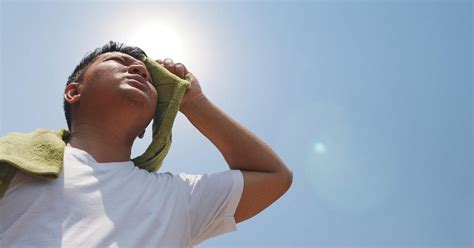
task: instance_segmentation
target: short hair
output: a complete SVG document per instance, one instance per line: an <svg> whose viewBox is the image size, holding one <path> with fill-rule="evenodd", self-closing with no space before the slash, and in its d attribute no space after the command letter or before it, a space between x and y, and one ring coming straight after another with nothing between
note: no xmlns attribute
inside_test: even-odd
<svg viewBox="0 0 474 248"><path fill-rule="evenodd" d="M80 62L75 68L71 75L69 76L67 81L66 86L73 82L82 82L85 73L89 67L96 59L99 55L110 52L118 52L122 53L127 54L139 60L144 56L147 57L146 53L138 47L128 46L123 43L112 41L108 41L110 42L101 47L97 48L82 58ZM71 104L66 101L63 96L63 104L64 112L69 131L72 129Z"/></svg>

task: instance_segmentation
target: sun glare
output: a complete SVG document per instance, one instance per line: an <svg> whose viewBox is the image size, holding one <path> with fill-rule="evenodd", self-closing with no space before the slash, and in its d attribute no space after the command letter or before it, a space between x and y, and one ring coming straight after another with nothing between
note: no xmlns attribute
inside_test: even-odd
<svg viewBox="0 0 474 248"><path fill-rule="evenodd" d="M137 46L143 49L148 55L154 59L163 59L168 57L173 59L175 61L180 61L185 60L184 56L182 40L178 32L174 31L175 27L154 22L147 25L143 25L138 28L135 33L132 34L128 42L130 45Z"/></svg>

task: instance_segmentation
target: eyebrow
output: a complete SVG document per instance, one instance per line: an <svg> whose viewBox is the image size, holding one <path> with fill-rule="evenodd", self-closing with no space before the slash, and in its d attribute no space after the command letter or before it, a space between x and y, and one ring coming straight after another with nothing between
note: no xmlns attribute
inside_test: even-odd
<svg viewBox="0 0 474 248"><path fill-rule="evenodd" d="M142 63L141 64L146 67L144 63L141 61L134 58L131 58L124 55L118 54L112 54L107 56L109 57L107 58L114 57L119 57L125 59L125 60L130 62L130 61Z"/></svg>

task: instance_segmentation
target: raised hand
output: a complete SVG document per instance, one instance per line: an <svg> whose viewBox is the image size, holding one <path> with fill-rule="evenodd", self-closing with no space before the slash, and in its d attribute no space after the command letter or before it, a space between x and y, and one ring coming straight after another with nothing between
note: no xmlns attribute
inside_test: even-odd
<svg viewBox="0 0 474 248"><path fill-rule="evenodd" d="M184 64L180 63L174 63L171 58L165 58L164 62L162 59L155 60L160 64L166 68L169 71L179 77L187 80L191 82L191 88L187 89L181 101L180 110L182 112L183 106L190 104L192 104L192 102L200 97L204 97L201 87L198 80L192 73L188 71Z"/></svg>

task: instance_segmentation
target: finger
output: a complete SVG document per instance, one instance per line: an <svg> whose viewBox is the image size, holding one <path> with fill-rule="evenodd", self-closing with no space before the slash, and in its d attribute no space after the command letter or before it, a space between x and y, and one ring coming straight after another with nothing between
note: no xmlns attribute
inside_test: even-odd
<svg viewBox="0 0 474 248"><path fill-rule="evenodd" d="M165 66L167 64L171 64L172 65L173 64L173 60L170 58L165 58L164 62Z"/></svg>
<svg viewBox="0 0 474 248"><path fill-rule="evenodd" d="M156 63L163 64L163 60L161 59L159 59L155 61L158 62Z"/></svg>
<svg viewBox="0 0 474 248"><path fill-rule="evenodd" d="M180 63L176 63L175 66L176 71L176 75L179 76L179 77L184 79L185 75L185 69L184 65Z"/></svg>
<svg viewBox="0 0 474 248"><path fill-rule="evenodd" d="M164 61L164 64L165 68L169 70L170 72L175 73L175 69L172 59L168 58L167 57Z"/></svg>

